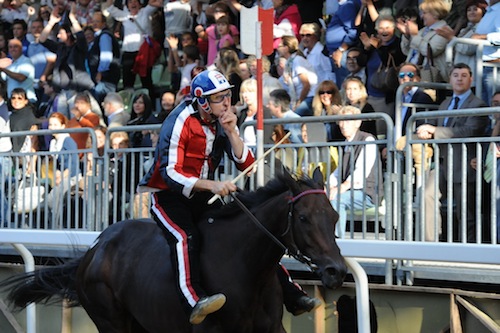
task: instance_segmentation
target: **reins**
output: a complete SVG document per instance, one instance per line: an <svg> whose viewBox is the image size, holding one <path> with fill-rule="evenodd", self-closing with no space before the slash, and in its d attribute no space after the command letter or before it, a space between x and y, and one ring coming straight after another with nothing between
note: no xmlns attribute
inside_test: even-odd
<svg viewBox="0 0 500 333"><path fill-rule="evenodd" d="M318 267L313 263L312 263L311 259L301 253L299 249L295 248L293 252L285 245L264 226L255 216L237 197L234 193L230 193L232 197L237 204L249 217L254 224L262 231L275 243L284 250L286 254L291 256L297 260L309 266L313 271ZM293 244L295 244L293 233L290 233L291 229L293 213L293 204L301 198L307 195L312 194L326 194L325 190L316 189L313 189L304 191L293 197L288 198L289 209L288 214L287 226L285 230L281 235L281 237L286 236L289 232Z"/></svg>

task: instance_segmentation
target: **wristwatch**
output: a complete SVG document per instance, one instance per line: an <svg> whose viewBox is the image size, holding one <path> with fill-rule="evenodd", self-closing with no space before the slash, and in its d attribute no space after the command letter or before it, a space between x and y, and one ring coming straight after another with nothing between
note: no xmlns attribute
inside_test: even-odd
<svg viewBox="0 0 500 333"><path fill-rule="evenodd" d="M342 52L342 53L346 51L346 49L341 46L337 49Z"/></svg>

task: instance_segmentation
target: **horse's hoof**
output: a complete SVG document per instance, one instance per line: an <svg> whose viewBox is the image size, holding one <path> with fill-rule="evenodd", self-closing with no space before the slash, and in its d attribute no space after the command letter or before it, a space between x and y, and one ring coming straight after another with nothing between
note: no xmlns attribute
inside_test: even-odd
<svg viewBox="0 0 500 333"><path fill-rule="evenodd" d="M296 316L300 315L306 312L309 312L315 309L321 305L321 301L317 298L312 298L308 296L304 295L297 299L294 311L292 311L292 315Z"/></svg>
<svg viewBox="0 0 500 333"><path fill-rule="evenodd" d="M190 316L190 323L194 325L199 324L204 320L207 315L214 312L219 310L225 303L226 299L225 295L221 294L215 294L215 295L203 298L199 300L195 307L194 307Z"/></svg>

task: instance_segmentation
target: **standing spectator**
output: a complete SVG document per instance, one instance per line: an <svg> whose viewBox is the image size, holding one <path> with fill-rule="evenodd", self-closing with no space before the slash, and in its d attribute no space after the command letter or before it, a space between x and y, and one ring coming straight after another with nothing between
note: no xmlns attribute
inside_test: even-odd
<svg viewBox="0 0 500 333"><path fill-rule="evenodd" d="M327 116L338 115L342 105L342 98L338 88L333 81L327 80L319 83L312 104L313 112L313 116ZM325 123L327 138L327 142L338 141L342 141L345 139L341 132L339 126L335 121L330 123Z"/></svg>
<svg viewBox="0 0 500 333"><path fill-rule="evenodd" d="M95 1L93 0L77 0L76 3L76 9L75 14L78 19L79 23L83 26L94 25L93 17L94 11L98 8L100 0Z"/></svg>
<svg viewBox="0 0 500 333"><path fill-rule="evenodd" d="M28 34L27 27L27 22L22 19L15 19L12 25L12 29L13 37L16 39L20 40L22 44L22 51L23 55L28 56L27 52L30 42L27 37L27 32Z"/></svg>
<svg viewBox="0 0 500 333"><path fill-rule="evenodd" d="M371 113L375 112L372 105L367 102L368 95L364 84L359 78L355 77L349 77L344 82L343 90L345 93L345 99L344 104L354 106L359 109L360 109L362 114ZM375 120L364 120L360 126L361 131L370 133L376 137L377 135L377 129Z"/></svg>
<svg viewBox="0 0 500 333"><path fill-rule="evenodd" d="M312 115L312 101L317 83L317 76L312 66L304 57L300 50L297 38L290 36L283 36L279 45L278 50L279 55L287 59L283 76L283 81L286 85L287 91L291 97L292 109L300 116L308 116Z"/></svg>
<svg viewBox="0 0 500 333"><path fill-rule="evenodd" d="M480 39L489 41L493 46L485 46L483 49L483 55L482 60L485 62L495 63L500 61L500 40L500 21L498 18L500 15L500 0L490 0L488 9L476 27L476 33L472 35L472 39ZM500 80L495 80L493 69L493 67L484 67L482 81L482 99L489 104L491 97L496 90L500 89Z"/></svg>
<svg viewBox="0 0 500 333"><path fill-rule="evenodd" d="M35 69L34 80L36 94L38 103L42 102L43 96L43 88L39 83L46 81L47 76L52 72L56 59L56 55L48 50L47 48L40 43L39 39L44 27L42 19L36 18L31 24L30 30L34 40L28 47L27 55L30 59Z"/></svg>
<svg viewBox="0 0 500 333"><path fill-rule="evenodd" d="M462 223L462 210L466 211L466 221L463 222L467 229L461 231L466 234L466 238L460 241L465 242L476 242L476 175L469 163L476 155L476 144L470 143L463 148L462 144L453 144L451 148L453 152L451 161L447 145L439 145L443 161L440 165L439 179L435 179L436 169L430 171L425 188L425 240L432 241L437 241L435 234L441 235L441 228L440 201L451 195L456 205L456 209L449 203L447 209L454 209L454 215L460 227ZM470 116L466 117L454 117L439 119L436 123L419 125L416 132L419 139L441 139L479 137L484 136L489 123L488 116ZM451 72L450 81L453 91L453 96L446 99L440 105L439 110L445 110L475 108L487 106L484 102L473 94L470 88L473 80L471 69L465 64L455 64ZM447 192L447 182L450 177L453 184L452 194ZM447 173L449 163L452 163L453 171L451 175ZM435 212L434 207L437 200L437 220L434 221ZM462 197L462 188L466 185L466 197ZM466 170L461 169L463 164L462 158L466 160ZM466 177L466 184L462 184L462 177L465 173ZM434 190L436 180L439 184L438 192Z"/></svg>
<svg viewBox="0 0 500 333"><path fill-rule="evenodd" d="M102 103L105 115L107 119L108 128L122 126L126 126L130 119L130 115L124 110L124 105L122 97L117 93L108 93L104 99L103 103Z"/></svg>
<svg viewBox="0 0 500 333"><path fill-rule="evenodd" d="M175 1L164 1L163 6L164 17L165 23L165 37L176 36L174 37L181 38L182 33L191 32L193 23L193 18L191 14L191 5L189 0L177 0ZM164 47L166 49L170 47L170 46L167 40L165 40Z"/></svg>
<svg viewBox="0 0 500 333"><path fill-rule="evenodd" d="M448 70L445 57L445 50L448 42L447 39L437 34L437 29L448 25L444 19L449 11L450 7L449 3L439 0L425 0L419 7L421 11L424 27L419 30L417 24L412 20L408 20L405 24L401 42L401 49L407 56L406 61L421 65L425 65L430 62L428 52L429 48L431 50L433 59L434 66L438 68L443 81L448 81Z"/></svg>
<svg viewBox="0 0 500 333"><path fill-rule="evenodd" d="M379 69L382 70L392 66L395 70L406 58L401 49L401 43L400 39L396 34L396 22L392 16L380 15L376 21L375 26L377 33L377 37L370 37L364 32L360 32L360 39L363 44L365 53L368 55L366 70L367 76L366 86L368 95L368 102L373 106L376 111L386 113L394 120L395 104L394 106L395 94L395 89L381 90L374 87L371 82L374 75ZM380 135L387 135L386 123L382 120L377 120L377 133ZM389 62L389 57L392 57L393 63Z"/></svg>
<svg viewBox="0 0 500 333"><path fill-rule="evenodd" d="M0 17L3 21L11 24L16 20L27 20L29 16L29 7L24 0L15 0L11 1L2 1L2 8L0 13Z"/></svg>
<svg viewBox="0 0 500 333"><path fill-rule="evenodd" d="M318 82L329 80L335 81L335 78L332 67L332 60L329 55L326 47L320 42L321 36L321 31L320 26L316 23L304 23L300 28L301 43L304 48L303 52L309 63L313 65L315 72L318 77Z"/></svg>
<svg viewBox="0 0 500 333"><path fill-rule="evenodd" d="M115 92L120 78L120 47L116 39L108 28L106 23L106 19L102 12L96 11L93 15L93 26L95 39L89 47L87 58L91 76L95 86L92 92L98 103L101 103L107 93L111 92Z"/></svg>
<svg viewBox="0 0 500 333"><path fill-rule="evenodd" d="M299 11L297 6L293 0L273 0L274 12L274 22L273 35L274 39L273 43L273 47L276 51L281 43L281 38L284 36L293 36L299 39L299 30L302 23Z"/></svg>
<svg viewBox="0 0 500 333"><path fill-rule="evenodd" d="M34 83L35 69L29 58L23 54L21 40L13 39L9 41L8 47L12 60L5 58L0 60L0 70L2 79L6 81L7 85L7 94L10 98L14 89L21 88L25 91L30 102L36 103L37 99L34 89Z"/></svg>
<svg viewBox="0 0 500 333"><path fill-rule="evenodd" d="M30 103L27 97L25 90L21 88L15 88L12 92L10 99L10 107L11 114L9 119L10 121L10 132L22 131L26 131L30 130L31 126L39 121L35 116L33 107ZM18 153L21 148L25 138L17 136L12 138L13 151Z"/></svg>
<svg viewBox="0 0 500 333"><path fill-rule="evenodd" d="M152 28L151 17L155 11L163 5L162 0L149 0L148 5L143 8L138 0L127 0L126 5L127 9L122 10L113 5L113 0L107 0L107 8L103 12L106 17L108 14L116 20L122 23L123 27L122 54L122 64L123 86L125 89L130 88L134 88L136 74L133 70L137 54L146 37L152 38L153 34ZM149 89L150 95L153 91L153 86L151 74L153 68L148 68L145 76L140 76L143 87Z"/></svg>
<svg viewBox="0 0 500 333"><path fill-rule="evenodd" d="M336 225L336 236L340 238L344 238L346 229L347 215L351 209L360 209L365 210L379 205L383 191L382 169L379 155L377 145L369 144L349 145L344 147L343 162L330 176L330 189L329 193L332 206L339 214L339 219ZM347 142L368 142L375 141L375 137L371 134L360 130L362 120L344 120L339 122L340 129L345 137ZM358 108L351 106L347 106L340 109L340 114L345 115L354 115L362 113Z"/></svg>
<svg viewBox="0 0 500 333"><path fill-rule="evenodd" d="M217 49L219 50L222 48L231 48L236 49L235 43L233 38L230 32L230 22L228 16L221 16L216 22L216 35L216 39L218 36L217 45Z"/></svg>
<svg viewBox="0 0 500 333"><path fill-rule="evenodd" d="M460 30L457 36L455 36L455 31L448 26L444 26L440 28L436 29L436 33L450 41L455 38L471 38L474 33L475 35L476 27L486 12L486 10L488 5L485 0L467 0L466 6L467 26ZM475 45L458 43L454 47L454 53L453 63L465 63L472 69L474 78L475 76L476 62L476 54L477 46ZM473 82L473 87L475 86L475 82Z"/></svg>
<svg viewBox="0 0 500 333"><path fill-rule="evenodd" d="M54 66L52 83L58 94L63 89L68 99L74 95L71 91L78 91L90 90L95 86L89 74L87 73L85 63L86 63L87 45L82 29L75 15L75 10L76 6L74 2L68 15L69 20L69 24L65 23L59 13L60 7L55 7L46 26L44 28L39 39L40 43L57 56ZM55 25L61 22L57 35L58 43L48 38Z"/></svg>
<svg viewBox="0 0 500 333"><path fill-rule="evenodd" d="M278 89L270 92L270 100L267 106L270 110L272 116L279 119L294 118L299 118L301 117L290 109L290 97L286 90L282 89ZM283 124L284 129L292 133L289 138L292 143L303 143L302 138L302 131L300 123L295 123L291 124Z"/></svg>
<svg viewBox="0 0 500 333"><path fill-rule="evenodd" d="M341 62L344 53L348 48L356 43L358 36L358 31L355 25L355 19L360 7L360 0L347 0L339 2L338 8L332 16L327 28L325 38L327 47L333 59L333 67L336 77L336 84L340 87L348 73L346 69L342 67Z"/></svg>

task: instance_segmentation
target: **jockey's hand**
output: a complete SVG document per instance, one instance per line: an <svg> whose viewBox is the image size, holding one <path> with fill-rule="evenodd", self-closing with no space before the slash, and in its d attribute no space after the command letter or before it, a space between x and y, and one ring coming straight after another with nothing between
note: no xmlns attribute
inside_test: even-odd
<svg viewBox="0 0 500 333"><path fill-rule="evenodd" d="M238 191L237 190L237 186L233 183L230 181L214 181L213 186L211 191L212 193L217 194L221 196L225 196L232 192Z"/></svg>

